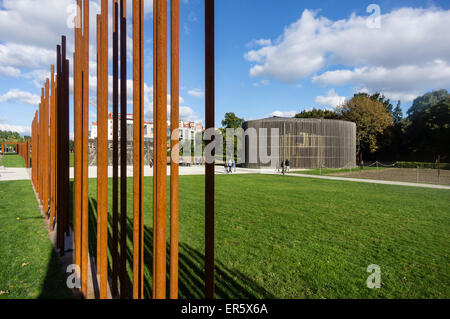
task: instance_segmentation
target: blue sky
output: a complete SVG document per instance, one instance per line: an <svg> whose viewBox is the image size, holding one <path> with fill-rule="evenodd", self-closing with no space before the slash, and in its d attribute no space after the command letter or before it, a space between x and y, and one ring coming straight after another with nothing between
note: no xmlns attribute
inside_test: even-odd
<svg viewBox="0 0 450 319"><path fill-rule="evenodd" d="M444 0L426 1L401 0L365 1L336 0L318 1L283 0L216 0L216 122L218 126L225 113L231 111L246 119L256 119L276 114L287 116L312 107L333 108L357 91L381 91L393 100L401 99L404 112L410 106L413 98L430 90L450 87L450 3ZM61 33L68 34L69 44L73 39L73 31L66 26L70 16L70 0L0 0L0 129L15 129L25 134L28 130L39 101L40 89L55 58L54 49ZM204 98L204 33L203 0L181 0L180 27L180 80L182 103L181 116L187 120L203 120ZM146 0L145 49L146 115L148 121L152 119L152 1ZM91 36L91 100L95 101L95 37ZM380 26L374 28L373 12L366 12L371 3L377 4L381 11ZM92 21L99 1L91 1ZM96 108L91 107L90 122L96 121ZM131 36L131 25L127 31ZM69 54L74 51L71 44ZM93 27L90 34L95 35Z"/></svg>

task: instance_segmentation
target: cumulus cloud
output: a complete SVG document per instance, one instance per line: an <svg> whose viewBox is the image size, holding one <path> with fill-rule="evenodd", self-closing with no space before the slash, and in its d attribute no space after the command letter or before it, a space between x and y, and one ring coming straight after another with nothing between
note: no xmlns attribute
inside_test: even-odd
<svg viewBox="0 0 450 319"><path fill-rule="evenodd" d="M310 10L303 11L300 19L288 26L276 40L259 48L246 52L245 57L252 65L249 72L251 77L273 78L281 82L291 83L313 76L316 83L331 85L344 85L355 83L372 91L383 90L393 95L410 97L429 89L446 87L450 86L450 78L447 73L450 60L450 32L450 10L414 8L401 8L381 16L381 29L368 29L366 16L351 15L348 19L333 21ZM322 73L328 68L333 66L338 69Z"/></svg>
<svg viewBox="0 0 450 319"><path fill-rule="evenodd" d="M328 91L326 96L317 96L314 102L323 106L329 106L335 108L345 103L346 99L347 98L338 95L334 89L332 89Z"/></svg>
<svg viewBox="0 0 450 319"><path fill-rule="evenodd" d="M21 102L35 106L37 106L40 102L40 96L33 94L29 92L23 91L17 89L13 89L2 95L0 95L0 103L11 102Z"/></svg>
<svg viewBox="0 0 450 319"><path fill-rule="evenodd" d="M31 128L27 126L12 125L1 123L0 124L0 130L5 131L9 131L16 132L23 136L26 135L26 136L30 136L31 134Z"/></svg>
<svg viewBox="0 0 450 319"><path fill-rule="evenodd" d="M276 110L278 111L275 111L270 114L269 113L269 117L284 117L291 118L295 116L298 112L296 111L282 111Z"/></svg>
<svg viewBox="0 0 450 319"><path fill-rule="evenodd" d="M188 93L190 95L197 98L203 98L204 96L204 91L200 90L202 89L194 88L196 89L189 90Z"/></svg>

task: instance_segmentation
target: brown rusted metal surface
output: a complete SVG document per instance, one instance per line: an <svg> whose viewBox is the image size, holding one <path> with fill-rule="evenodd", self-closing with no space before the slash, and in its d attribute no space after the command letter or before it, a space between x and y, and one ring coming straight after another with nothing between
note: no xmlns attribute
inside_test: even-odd
<svg viewBox="0 0 450 319"><path fill-rule="evenodd" d="M50 109L50 229L53 231L54 219L56 212L56 149L56 107L55 102L56 100L54 70L54 65L51 65L51 78L50 82L51 86Z"/></svg>
<svg viewBox="0 0 450 319"><path fill-rule="evenodd" d="M156 291L155 295L156 299L166 299L166 233L167 185L167 87L167 0L161 0L157 2L157 9L155 17L157 26L156 31L156 69L157 76L156 99L156 111L154 117L156 137L154 136L156 153L156 175L157 179L156 188L156 222L156 276L155 281L156 287Z"/></svg>
<svg viewBox="0 0 450 319"><path fill-rule="evenodd" d="M80 267L81 267L81 206L82 170L82 67L80 59L82 54L81 41L82 30L80 24L75 24L75 45L73 69L74 85L74 138L74 209L73 213L74 219L74 263ZM82 0L77 0L77 21L80 21L81 17L81 10Z"/></svg>
<svg viewBox="0 0 450 319"><path fill-rule="evenodd" d="M212 129L215 125L215 77L215 28L214 17L215 11L214 4L214 0L206 0L205 3L205 119L206 129ZM205 297L208 299L213 299L215 290L214 277L214 235L214 218L215 213L214 200L215 192L214 163L207 163L205 170ZM205 143L208 145L213 142L212 140Z"/></svg>
<svg viewBox="0 0 450 319"><path fill-rule="evenodd" d="M80 88L82 91L82 115L81 119L82 123L81 136L82 141L81 145L82 153L81 163L82 167L81 172L81 219L82 217L81 226L82 227L81 234L81 291L83 296L87 297L88 256L89 223L88 199L88 158L89 110L89 29L89 16L90 18L89 4L89 0L83 0L83 31L81 45L80 64L82 68L82 87Z"/></svg>
<svg viewBox="0 0 450 319"><path fill-rule="evenodd" d="M112 248L111 252L112 256L112 292L113 296L118 296L118 265L119 261L118 252L118 182L119 169L118 164L119 160L118 147L118 116L119 92L118 73L119 63L118 58L119 52L118 41L119 25L118 21L119 17L118 12L118 0L113 0L113 111L112 115L113 119L113 132L112 161L113 166L112 205Z"/></svg>
<svg viewBox="0 0 450 319"><path fill-rule="evenodd" d="M171 3L171 130L172 134L171 139L171 166L170 189L170 278L170 299L178 299L178 249L179 199L179 112L179 0L172 0Z"/></svg>
<svg viewBox="0 0 450 319"><path fill-rule="evenodd" d="M144 68L143 59L143 26L144 22L143 15L143 0L133 0L133 110L134 114L133 119L133 179L133 299L143 299L143 202L143 119L144 115L143 86L143 72Z"/></svg>
<svg viewBox="0 0 450 319"><path fill-rule="evenodd" d="M102 98L101 95L101 74L100 76L101 70L101 52L102 54L101 47L101 24L102 20L100 15L97 15L97 28L96 30L97 34L96 38L97 44L97 100L97 116L98 118L99 106ZM98 210L97 213L97 244L96 249L97 247L96 258L96 266L97 274L99 274L101 270L101 220ZM99 122L97 128L97 143L99 143ZM99 152L99 145L97 145L97 152ZM98 186L98 175L97 177L97 188ZM99 163L97 162L97 168L99 167ZM98 161L98 153L97 155L97 159Z"/></svg>
<svg viewBox="0 0 450 319"><path fill-rule="evenodd" d="M49 210L48 212L49 186L49 164L50 166L49 159L49 79L46 79L44 91L43 120L43 134L42 138L43 144L42 168L43 180L43 190L42 195L43 207L44 211L48 216Z"/></svg>
<svg viewBox="0 0 450 319"><path fill-rule="evenodd" d="M153 143L153 148L154 152L153 161L153 245L152 260L153 264L152 269L152 297L156 299L156 240L157 236L156 229L156 192L157 178L155 161L156 161L158 151L155 145L155 136L154 134ZM156 62L154 59L153 68L153 114L155 119L157 105L157 90L158 84L156 68ZM153 56L155 60L156 54L156 43L157 21L154 17L153 21ZM157 0L153 0L153 16L155 17L158 16L158 11Z"/></svg>
<svg viewBox="0 0 450 319"><path fill-rule="evenodd" d="M100 84L98 87L99 97L97 105L98 137L97 139L98 143L97 152L98 150L97 169L97 200L98 228L100 240L100 246L98 264L98 270L100 274L100 299L107 299L107 279L108 273L107 256L108 248L107 244L108 240L108 170L108 0L101 0L100 31L100 57L99 72L98 77Z"/></svg>
<svg viewBox="0 0 450 319"><path fill-rule="evenodd" d="M120 102L121 114L120 125L121 129L120 144L120 196L120 298L127 298L127 271L126 267L127 263L127 115L126 117L127 111L127 59L126 36L126 0L121 0L120 3L120 76Z"/></svg>

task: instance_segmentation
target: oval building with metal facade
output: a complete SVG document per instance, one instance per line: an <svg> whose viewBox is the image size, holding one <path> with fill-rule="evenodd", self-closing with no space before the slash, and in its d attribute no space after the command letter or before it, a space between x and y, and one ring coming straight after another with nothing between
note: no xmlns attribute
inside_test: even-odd
<svg viewBox="0 0 450 319"><path fill-rule="evenodd" d="M247 133L245 137L245 156L244 167L251 168L278 167L288 159L291 168L310 169L321 168L348 168L356 166L356 123L338 120L320 119L306 119L273 117L265 119L248 121L243 124L243 129ZM267 160L261 160L261 154L265 154L271 157L271 163L267 163ZM249 132L253 134L253 138L249 137ZM259 155L254 157L255 153Z"/></svg>

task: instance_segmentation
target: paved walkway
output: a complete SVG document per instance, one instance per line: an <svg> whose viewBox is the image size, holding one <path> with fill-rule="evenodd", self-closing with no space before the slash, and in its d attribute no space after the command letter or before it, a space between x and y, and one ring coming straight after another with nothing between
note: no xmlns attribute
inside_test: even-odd
<svg viewBox="0 0 450 319"><path fill-rule="evenodd" d="M450 190L450 186L429 184L387 181L368 179L362 179L342 177L301 174L286 174L286 176L291 176L305 178L310 178L330 180L344 181L366 183L403 186ZM0 181L25 180L30 180L30 169L24 168L8 168L0 167ZM237 168L235 174L256 174L279 175L281 174L269 169L249 169ZM192 166L190 167L180 167L180 175L205 175L205 170L204 166ZM97 167L89 167L88 174L89 178L97 178ZM148 166L144 167L144 176L148 177L153 175L153 169ZM216 166L215 173L218 175L226 174L223 167ZM133 177L133 166L127 166L127 177ZM74 178L74 169L70 167L70 178ZM112 167L108 167L108 173L109 177L112 177ZM167 175L170 175L170 165L167 168Z"/></svg>
<svg viewBox="0 0 450 319"><path fill-rule="evenodd" d="M443 189L450 190L450 186L440 185L429 184L417 183L399 182L393 181L387 181L368 179L361 179L341 177L328 176L324 176L304 174L286 174L286 176L290 176L308 178L323 179L327 180L346 181L352 182L369 183L376 184L393 185L402 186L417 187L437 189ZM275 173L277 172L271 171L266 170L261 173L272 175L280 175L280 173Z"/></svg>
<svg viewBox="0 0 450 319"><path fill-rule="evenodd" d="M6 181L23 180L27 180L31 179L30 174L30 169L24 168L6 168L2 166L1 168L0 166L0 181Z"/></svg>

